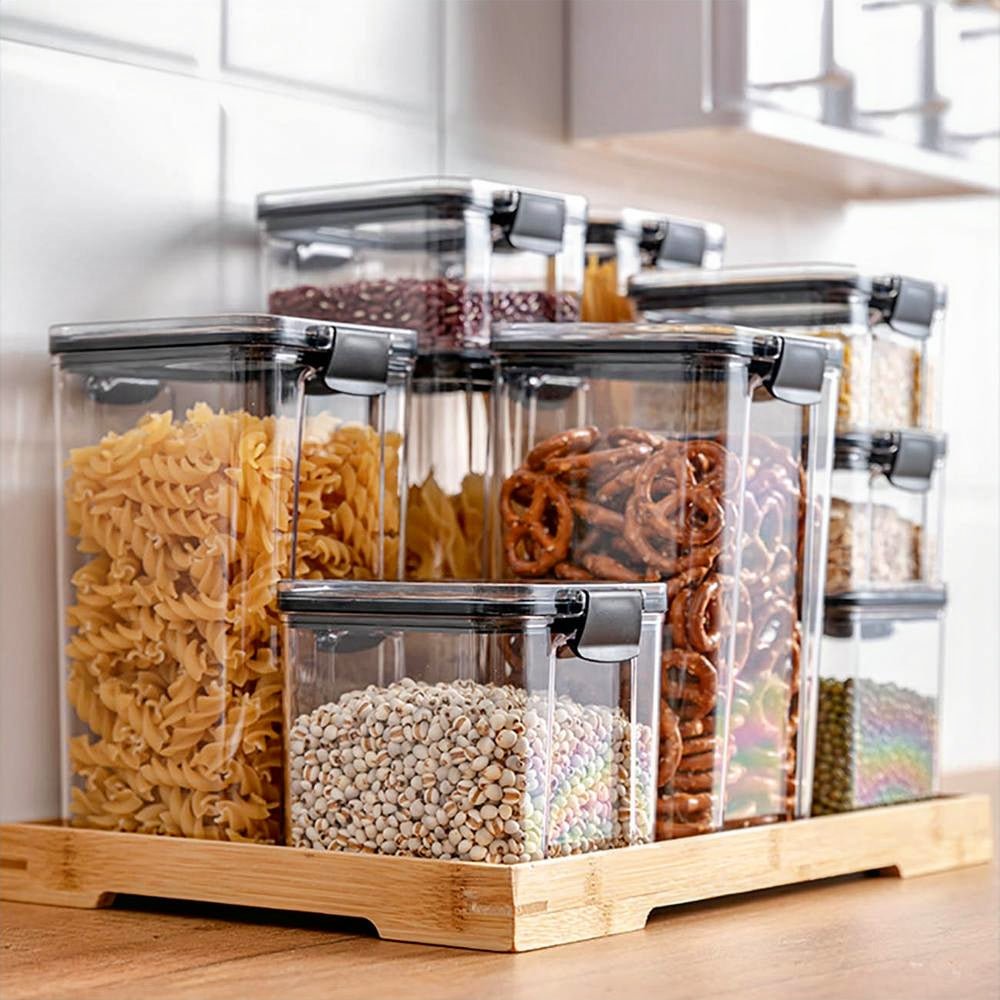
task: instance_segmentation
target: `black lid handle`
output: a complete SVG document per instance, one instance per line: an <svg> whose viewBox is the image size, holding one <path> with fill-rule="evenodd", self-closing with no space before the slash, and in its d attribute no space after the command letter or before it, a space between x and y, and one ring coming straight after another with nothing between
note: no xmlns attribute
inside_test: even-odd
<svg viewBox="0 0 1000 1000"><path fill-rule="evenodd" d="M332 391L359 396L373 396L385 393L387 386L391 346L390 339L385 335L373 332L337 329L332 349L324 377L325 384Z"/></svg>
<svg viewBox="0 0 1000 1000"><path fill-rule="evenodd" d="M906 336L917 339L925 339L929 337L935 314L941 303L937 286L933 282L905 277L898 277L893 282L893 294L886 310L886 321L890 328Z"/></svg>
<svg viewBox="0 0 1000 1000"><path fill-rule="evenodd" d="M595 662L618 663L638 656L642 625L642 593L637 590L610 588L585 591L587 602L582 624L568 642L569 647L579 658Z"/></svg>
<svg viewBox="0 0 1000 1000"><path fill-rule="evenodd" d="M687 264L700 267L703 263L706 250L706 233L703 227L686 223L669 222L657 254L657 265Z"/></svg>
<svg viewBox="0 0 1000 1000"><path fill-rule="evenodd" d="M937 460L939 451L938 442L934 435L915 431L900 431L897 436L896 448L886 475L890 482L898 488L913 492L926 492L930 487L931 479Z"/></svg>
<svg viewBox="0 0 1000 1000"><path fill-rule="evenodd" d="M825 345L784 340L777 360L765 377L764 384L776 399L797 405L804 406L815 404L821 400L828 353Z"/></svg>
<svg viewBox="0 0 1000 1000"><path fill-rule="evenodd" d="M513 249L537 252L551 256L562 250L566 212L566 205L562 199L531 193L520 192L517 197L512 215L506 225L505 232L508 241Z"/></svg>

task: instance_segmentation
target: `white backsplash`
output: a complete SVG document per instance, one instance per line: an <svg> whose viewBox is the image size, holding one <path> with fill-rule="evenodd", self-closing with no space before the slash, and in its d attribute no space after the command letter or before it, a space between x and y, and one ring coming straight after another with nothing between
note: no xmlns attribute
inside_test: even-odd
<svg viewBox="0 0 1000 1000"><path fill-rule="evenodd" d="M726 223L730 262L851 258L864 265L907 270L948 282L952 289L944 399L950 435L946 556L951 587L943 765L955 769L991 763L998 754L997 426L1000 344L996 297L998 212L993 200L847 206L777 184L735 185L732 179L564 144L563 4L555 0L295 0L279 4L266 0L88 0L4 0L0 5L0 342L0 467L2 471L0 621L5 645L0 670L0 819L51 817L59 812L57 639L51 398L45 333L51 323L259 308L253 195L273 188L441 172L474 174L583 193L598 207L633 204Z"/></svg>

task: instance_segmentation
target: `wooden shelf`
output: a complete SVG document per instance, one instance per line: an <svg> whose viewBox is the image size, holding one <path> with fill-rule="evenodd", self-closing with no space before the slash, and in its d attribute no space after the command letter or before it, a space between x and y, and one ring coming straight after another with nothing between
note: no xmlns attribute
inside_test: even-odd
<svg viewBox="0 0 1000 1000"><path fill-rule="evenodd" d="M911 877L990 861L993 850L989 797L974 794L522 865L506 866L308 851L262 845L220 843L76 829L57 824L29 823L0 825L0 899L87 908L110 905L116 893L212 902L364 918L372 923L381 938L498 951L524 951L642 929L654 908L871 870Z"/></svg>

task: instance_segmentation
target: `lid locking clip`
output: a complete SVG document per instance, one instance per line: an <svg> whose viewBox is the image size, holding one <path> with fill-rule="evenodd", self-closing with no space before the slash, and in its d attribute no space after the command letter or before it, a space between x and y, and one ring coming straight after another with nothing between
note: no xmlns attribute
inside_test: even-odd
<svg viewBox="0 0 1000 1000"><path fill-rule="evenodd" d="M619 663L638 656L642 626L643 595L639 590L595 589L586 590L587 602L582 622L567 644L577 657L594 662Z"/></svg>
<svg viewBox="0 0 1000 1000"><path fill-rule="evenodd" d="M325 385L332 391L358 396L372 396L384 394L387 388L391 346L389 338L382 334L337 328L333 345L324 377Z"/></svg>
<svg viewBox="0 0 1000 1000"><path fill-rule="evenodd" d="M551 256L562 250L566 212L566 206L563 199L521 191L513 204L512 213L504 223L505 235L511 247L516 250L536 252Z"/></svg>
<svg viewBox="0 0 1000 1000"><path fill-rule="evenodd" d="M764 383L775 399L801 406L811 405L820 402L826 366L827 348L821 344L812 344L784 339L779 357L764 378Z"/></svg>
<svg viewBox="0 0 1000 1000"><path fill-rule="evenodd" d="M938 454L938 443L933 435L916 431L898 432L896 444L886 475L889 481L898 488L913 492L925 492L929 489Z"/></svg>
<svg viewBox="0 0 1000 1000"><path fill-rule="evenodd" d="M882 303L886 322L890 328L899 333L915 339L927 339L930 335L935 314L942 302L938 287L933 282L907 277L894 277L886 294L887 300Z"/></svg>
<svg viewBox="0 0 1000 1000"><path fill-rule="evenodd" d="M707 240L704 227L669 220L659 245L656 258L658 265L686 264L698 267L702 267L705 257Z"/></svg>

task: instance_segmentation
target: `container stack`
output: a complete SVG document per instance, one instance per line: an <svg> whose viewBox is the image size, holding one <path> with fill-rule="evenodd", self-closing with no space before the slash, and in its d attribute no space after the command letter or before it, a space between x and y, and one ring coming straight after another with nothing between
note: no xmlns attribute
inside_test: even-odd
<svg viewBox="0 0 1000 1000"><path fill-rule="evenodd" d="M722 228L630 210L589 226L584 198L471 180L437 179L261 195L265 292L272 313L52 328L60 459L64 466L60 564L64 618L66 817L98 829L509 865L927 796L935 792L940 658L939 481L945 442L935 431L933 350L943 297L933 286L903 278L869 279L849 269L721 270ZM597 314L621 320L628 290L642 321L585 322Z"/></svg>
<svg viewBox="0 0 1000 1000"><path fill-rule="evenodd" d="M815 815L926 797L937 791L939 709L942 668L942 632L946 600L940 569L941 489L946 443L939 431L939 340L945 302L944 290L932 283L898 275L871 277L843 266L810 265L639 275L630 285L638 310L650 320L682 315L745 323L836 340L843 345L844 361L837 408L828 540L823 652L817 711L813 811Z"/></svg>

